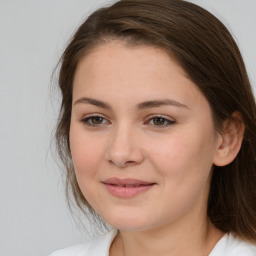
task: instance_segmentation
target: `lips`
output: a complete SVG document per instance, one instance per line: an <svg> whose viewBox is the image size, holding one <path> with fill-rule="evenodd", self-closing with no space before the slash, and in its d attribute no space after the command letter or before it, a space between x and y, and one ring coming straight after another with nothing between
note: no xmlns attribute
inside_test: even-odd
<svg viewBox="0 0 256 256"><path fill-rule="evenodd" d="M120 198L131 198L136 196L153 188L156 183L148 182L135 179L124 179L114 178L110 178L102 182L105 186L108 192L113 195Z"/></svg>
<svg viewBox="0 0 256 256"><path fill-rule="evenodd" d="M120 185L116 184L110 184L110 185L122 187L127 187L125 188L130 187L138 187L142 185L134 185L130 184L132 185L128 185L118 184Z"/></svg>

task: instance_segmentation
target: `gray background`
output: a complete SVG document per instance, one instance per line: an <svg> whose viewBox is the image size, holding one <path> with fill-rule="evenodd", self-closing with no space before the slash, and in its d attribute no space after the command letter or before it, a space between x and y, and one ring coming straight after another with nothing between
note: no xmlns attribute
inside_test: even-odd
<svg viewBox="0 0 256 256"><path fill-rule="evenodd" d="M104 4L104 0L91 1L83 0L46 0L42 1L22 0L0 0L0 134L0 256L41 256L46 255L55 249L82 242L90 237L90 233L84 231L75 224L66 206L61 174L50 152L51 134L54 125L58 103L58 98L50 96L51 74L65 46L68 39L74 30L91 11ZM192 2L198 3L217 15L228 27L238 42L246 64L252 84L256 86L256 53L255 49L256 43L256 0L250 0L196 0Z"/></svg>

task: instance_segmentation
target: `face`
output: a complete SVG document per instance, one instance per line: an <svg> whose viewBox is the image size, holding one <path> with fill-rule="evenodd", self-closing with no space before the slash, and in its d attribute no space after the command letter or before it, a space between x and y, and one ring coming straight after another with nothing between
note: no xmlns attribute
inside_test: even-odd
<svg viewBox="0 0 256 256"><path fill-rule="evenodd" d="M147 46L127 46L120 42L111 42L98 47L81 59L77 68L74 80L72 111L70 133L70 146L77 180L83 194L90 204L103 219L112 226L121 230L146 230L173 224L183 219L194 221L206 217L207 200L211 175L211 169L219 144L219 136L214 129L210 106L206 99L196 86L187 76L183 69L169 56L163 50Z"/></svg>

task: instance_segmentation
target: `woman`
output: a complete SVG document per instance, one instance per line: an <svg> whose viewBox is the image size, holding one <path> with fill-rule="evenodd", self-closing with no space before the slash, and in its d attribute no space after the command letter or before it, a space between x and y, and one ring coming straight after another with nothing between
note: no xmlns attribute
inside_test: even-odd
<svg viewBox="0 0 256 256"><path fill-rule="evenodd" d="M88 243L55 252L52 256L79 255L198 255L240 255L256 255L256 195L255 190L256 164L256 106L244 64L238 48L232 37L223 24L207 11L189 2L178 0L121 0L109 7L96 11L80 26L63 54L59 78L59 84L62 94L62 103L56 136L60 155L67 169L67 190L71 189L77 205L82 209L89 208L91 212L99 215L114 229L105 235Z"/></svg>

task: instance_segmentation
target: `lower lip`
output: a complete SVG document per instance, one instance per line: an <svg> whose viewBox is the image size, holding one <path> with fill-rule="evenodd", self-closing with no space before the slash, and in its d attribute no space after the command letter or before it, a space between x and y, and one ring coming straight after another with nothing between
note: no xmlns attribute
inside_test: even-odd
<svg viewBox="0 0 256 256"><path fill-rule="evenodd" d="M104 184L110 194L111 194L117 197L122 198L131 198L136 196L151 189L155 184L145 185L143 185L135 187L125 187L117 186L109 184Z"/></svg>

